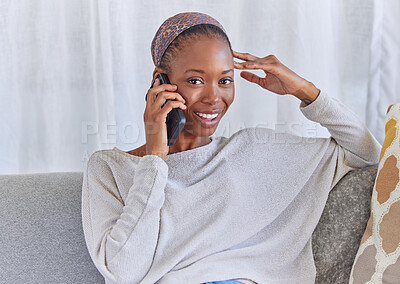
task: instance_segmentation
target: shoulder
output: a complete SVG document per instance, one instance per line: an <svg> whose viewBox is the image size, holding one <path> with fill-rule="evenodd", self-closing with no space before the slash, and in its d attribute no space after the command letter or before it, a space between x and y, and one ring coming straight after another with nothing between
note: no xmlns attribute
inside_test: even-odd
<svg viewBox="0 0 400 284"><path fill-rule="evenodd" d="M122 165L126 163L125 161L131 156L127 153L123 153L119 150L114 148L115 149L108 149L95 151L89 158L86 165L86 172L89 174L98 176L101 175L107 175L112 174L113 171L118 168Z"/></svg>
<svg viewBox="0 0 400 284"><path fill-rule="evenodd" d="M248 127L250 128L245 128L240 130L233 134L230 138L230 140L237 141L243 143L251 143L249 144L267 142L269 138L273 136L274 132L274 130L269 128L261 127Z"/></svg>
<svg viewBox="0 0 400 284"><path fill-rule="evenodd" d="M100 164L108 163L112 160L116 158L118 153L113 149L108 149L104 150L98 150L91 154L88 160L87 165L94 166Z"/></svg>
<svg viewBox="0 0 400 284"><path fill-rule="evenodd" d="M305 144L324 143L331 138L312 137L300 136L296 134L286 131L278 131L274 129L263 127L248 127L240 130L233 134L229 140L246 146L257 145L257 147L264 145L269 145L273 144L280 145L280 147L292 147L295 145L301 146Z"/></svg>

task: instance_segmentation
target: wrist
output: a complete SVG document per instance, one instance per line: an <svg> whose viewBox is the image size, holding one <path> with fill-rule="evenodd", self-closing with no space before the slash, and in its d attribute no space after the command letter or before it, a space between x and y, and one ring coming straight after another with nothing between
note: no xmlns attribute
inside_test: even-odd
<svg viewBox="0 0 400 284"><path fill-rule="evenodd" d="M311 104L312 102L316 100L316 99L319 95L320 91L314 84L308 81L305 81L304 85L301 87L299 91L295 94L293 95L299 99L307 105Z"/></svg>

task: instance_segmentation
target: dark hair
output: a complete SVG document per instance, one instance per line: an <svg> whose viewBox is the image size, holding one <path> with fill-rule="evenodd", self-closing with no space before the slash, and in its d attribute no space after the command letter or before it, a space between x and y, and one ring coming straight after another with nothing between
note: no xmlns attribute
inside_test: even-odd
<svg viewBox="0 0 400 284"><path fill-rule="evenodd" d="M198 39L202 36L207 36L211 38L217 38L222 40L228 43L231 52L233 57L231 44L228 37L224 31L219 27L212 24L200 24L189 28L180 34L173 40L164 53L161 59L160 63L157 67L161 68L167 72L170 72L170 63L171 61L178 51L182 50L190 41Z"/></svg>

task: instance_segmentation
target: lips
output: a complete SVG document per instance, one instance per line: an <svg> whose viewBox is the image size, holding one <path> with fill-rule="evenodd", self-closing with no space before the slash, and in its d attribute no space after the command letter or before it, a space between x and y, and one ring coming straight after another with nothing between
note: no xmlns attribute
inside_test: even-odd
<svg viewBox="0 0 400 284"><path fill-rule="evenodd" d="M195 114L203 118L209 119L213 119L218 116L219 113L211 113L199 112L195 112Z"/></svg>
<svg viewBox="0 0 400 284"><path fill-rule="evenodd" d="M210 128L215 126L217 125L219 121L221 116L221 112L193 112L194 114L194 116L201 125L202 126L206 128Z"/></svg>

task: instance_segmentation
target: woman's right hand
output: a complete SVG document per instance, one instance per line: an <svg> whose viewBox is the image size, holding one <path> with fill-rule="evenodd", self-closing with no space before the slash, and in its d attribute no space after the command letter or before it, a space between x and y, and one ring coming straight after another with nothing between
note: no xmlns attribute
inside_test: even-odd
<svg viewBox="0 0 400 284"><path fill-rule="evenodd" d="M169 151L169 147L167 143L167 134L166 119L169 112L174 108L180 108L184 111L186 108L185 101L179 93L173 91L177 91L177 85L169 84L164 84L160 85L160 80L157 78L152 88L148 90L145 110L144 115L144 120L146 136L146 155L156 155L163 159L166 157ZM161 107L168 98L170 100L161 109Z"/></svg>

